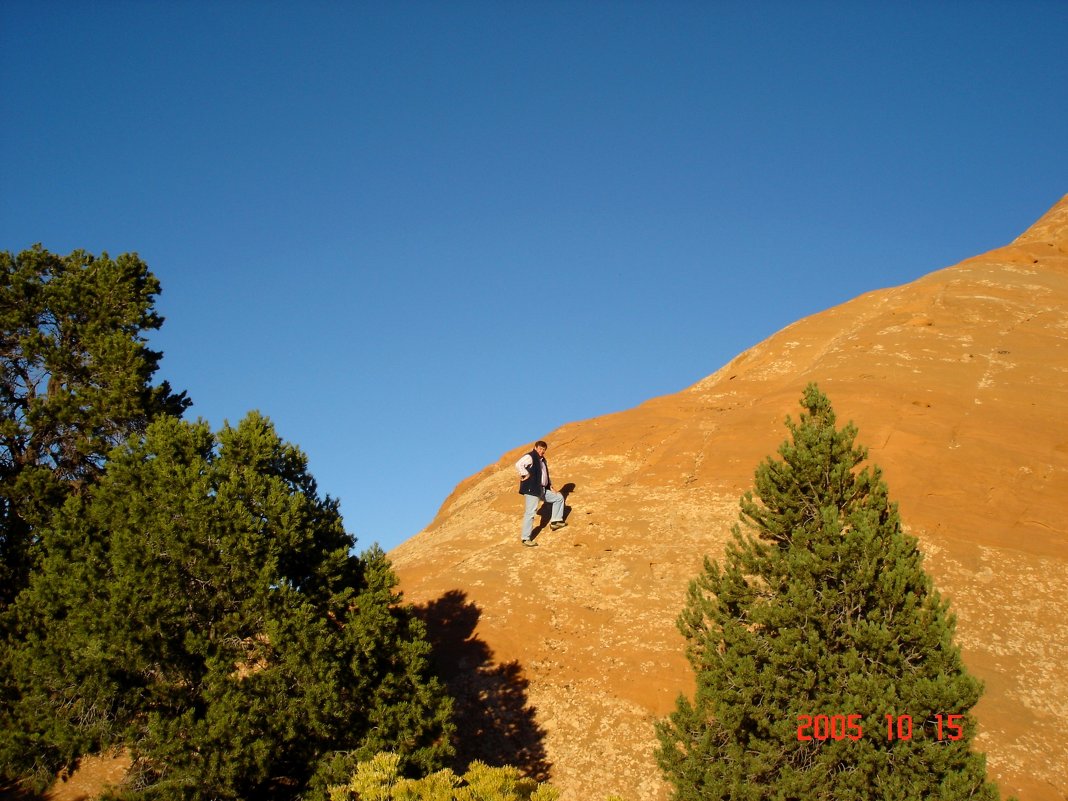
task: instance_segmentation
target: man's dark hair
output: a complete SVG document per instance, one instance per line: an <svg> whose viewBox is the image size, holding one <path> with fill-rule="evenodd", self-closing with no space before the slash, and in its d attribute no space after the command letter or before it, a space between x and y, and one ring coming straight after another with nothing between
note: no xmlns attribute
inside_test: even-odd
<svg viewBox="0 0 1068 801"><path fill-rule="evenodd" d="M548 447L546 442L542 440L538 440L535 444L535 448L540 447L547 448Z"/></svg>

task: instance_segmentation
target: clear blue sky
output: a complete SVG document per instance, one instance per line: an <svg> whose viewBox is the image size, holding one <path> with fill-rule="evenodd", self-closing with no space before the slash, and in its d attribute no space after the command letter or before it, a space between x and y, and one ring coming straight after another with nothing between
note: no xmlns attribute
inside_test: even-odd
<svg viewBox="0 0 1068 801"><path fill-rule="evenodd" d="M688 386L789 323L870 290L897 285L1011 240L1068 191L1068 3L1064 2L470 2L4 2L0 3L0 249L17 252L39 241L51 251L139 252L163 283L159 307L168 320L151 342L166 353L158 376L191 393L192 411L216 427L258 408L307 453L322 492L340 499L347 527L364 547L377 540L388 550L424 527L456 484L509 451L572 421L613 412Z"/></svg>

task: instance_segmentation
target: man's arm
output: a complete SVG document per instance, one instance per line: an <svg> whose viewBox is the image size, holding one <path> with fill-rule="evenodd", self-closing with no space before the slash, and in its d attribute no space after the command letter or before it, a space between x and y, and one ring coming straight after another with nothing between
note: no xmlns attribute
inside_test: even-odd
<svg viewBox="0 0 1068 801"><path fill-rule="evenodd" d="M532 458L528 452L515 463L515 468L521 479L525 479L529 476L529 472L533 464Z"/></svg>

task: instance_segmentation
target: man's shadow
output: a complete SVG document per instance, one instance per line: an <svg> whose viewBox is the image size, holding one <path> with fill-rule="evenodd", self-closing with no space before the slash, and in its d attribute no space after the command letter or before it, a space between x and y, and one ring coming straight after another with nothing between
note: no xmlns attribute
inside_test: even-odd
<svg viewBox="0 0 1068 801"><path fill-rule="evenodd" d="M441 597L415 608L415 613L425 624L438 671L455 702L453 717L456 728L453 742L456 754L452 768L458 774L464 773L471 762L477 759L491 766L513 765L527 776L539 781L547 781L551 765L547 759L544 743L545 732L537 725L534 708L528 705L527 689L529 684L518 661L496 664L489 646L473 634L481 611L461 590L451 590Z"/></svg>
<svg viewBox="0 0 1068 801"><path fill-rule="evenodd" d="M552 512L552 505L548 503L543 502L538 512L538 522L532 530L532 538L538 534L549 525ZM573 508L567 504L570 494L574 491L576 486L572 481L560 487L559 491L564 497L563 521L567 521Z"/></svg>

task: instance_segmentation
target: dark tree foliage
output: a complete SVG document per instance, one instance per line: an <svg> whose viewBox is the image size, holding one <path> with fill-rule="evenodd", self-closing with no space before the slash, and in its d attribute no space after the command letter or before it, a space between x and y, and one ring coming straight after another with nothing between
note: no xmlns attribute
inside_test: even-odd
<svg viewBox="0 0 1068 801"><path fill-rule="evenodd" d="M25 636L11 657L20 697L0 742L0 759L10 773L48 777L79 754L115 745L131 748L134 760L132 797L248 799L322 796L328 783L345 779L357 762L384 750L399 752L412 770L437 770L449 753L451 703L429 669L429 649L421 623L401 604L387 557L376 547L358 558L333 500L319 498L302 452L279 439L268 420L253 412L235 428L227 426L215 437L207 426L164 417L110 455L106 472L89 492L72 496L43 533L41 565L13 607Z"/></svg>
<svg viewBox="0 0 1068 801"><path fill-rule="evenodd" d="M164 320L153 310L159 282L135 254L124 254L115 259L76 251L63 258L38 246L14 256L0 251L0 609L8 605L25 583L32 568L36 528L44 523L72 489L77 491L99 476L107 452L131 434L141 432L157 415L179 415L189 405L184 393L175 396L166 383L151 385L161 354L146 347L143 333L158 329Z"/></svg>
<svg viewBox="0 0 1068 801"><path fill-rule="evenodd" d="M857 431L851 424L838 431L832 406L814 384L804 390L800 422L786 421L792 437L779 447L780 460L767 459L755 472L755 492L742 497L740 518L748 531L736 525L722 565L705 560L704 571L692 582L679 624L698 683L694 700L679 696L675 713L658 725L658 760L678 800L875 801L997 799L997 787L986 782L984 757L968 748L976 727L970 712L980 697L981 685L967 671L953 642L954 620L923 569L916 539L905 534L878 467L858 469L867 451L853 444ZM897 719L908 715L913 725L910 739L898 738ZM803 716L828 716L807 727ZM887 735L886 714L894 720L893 737Z"/></svg>

